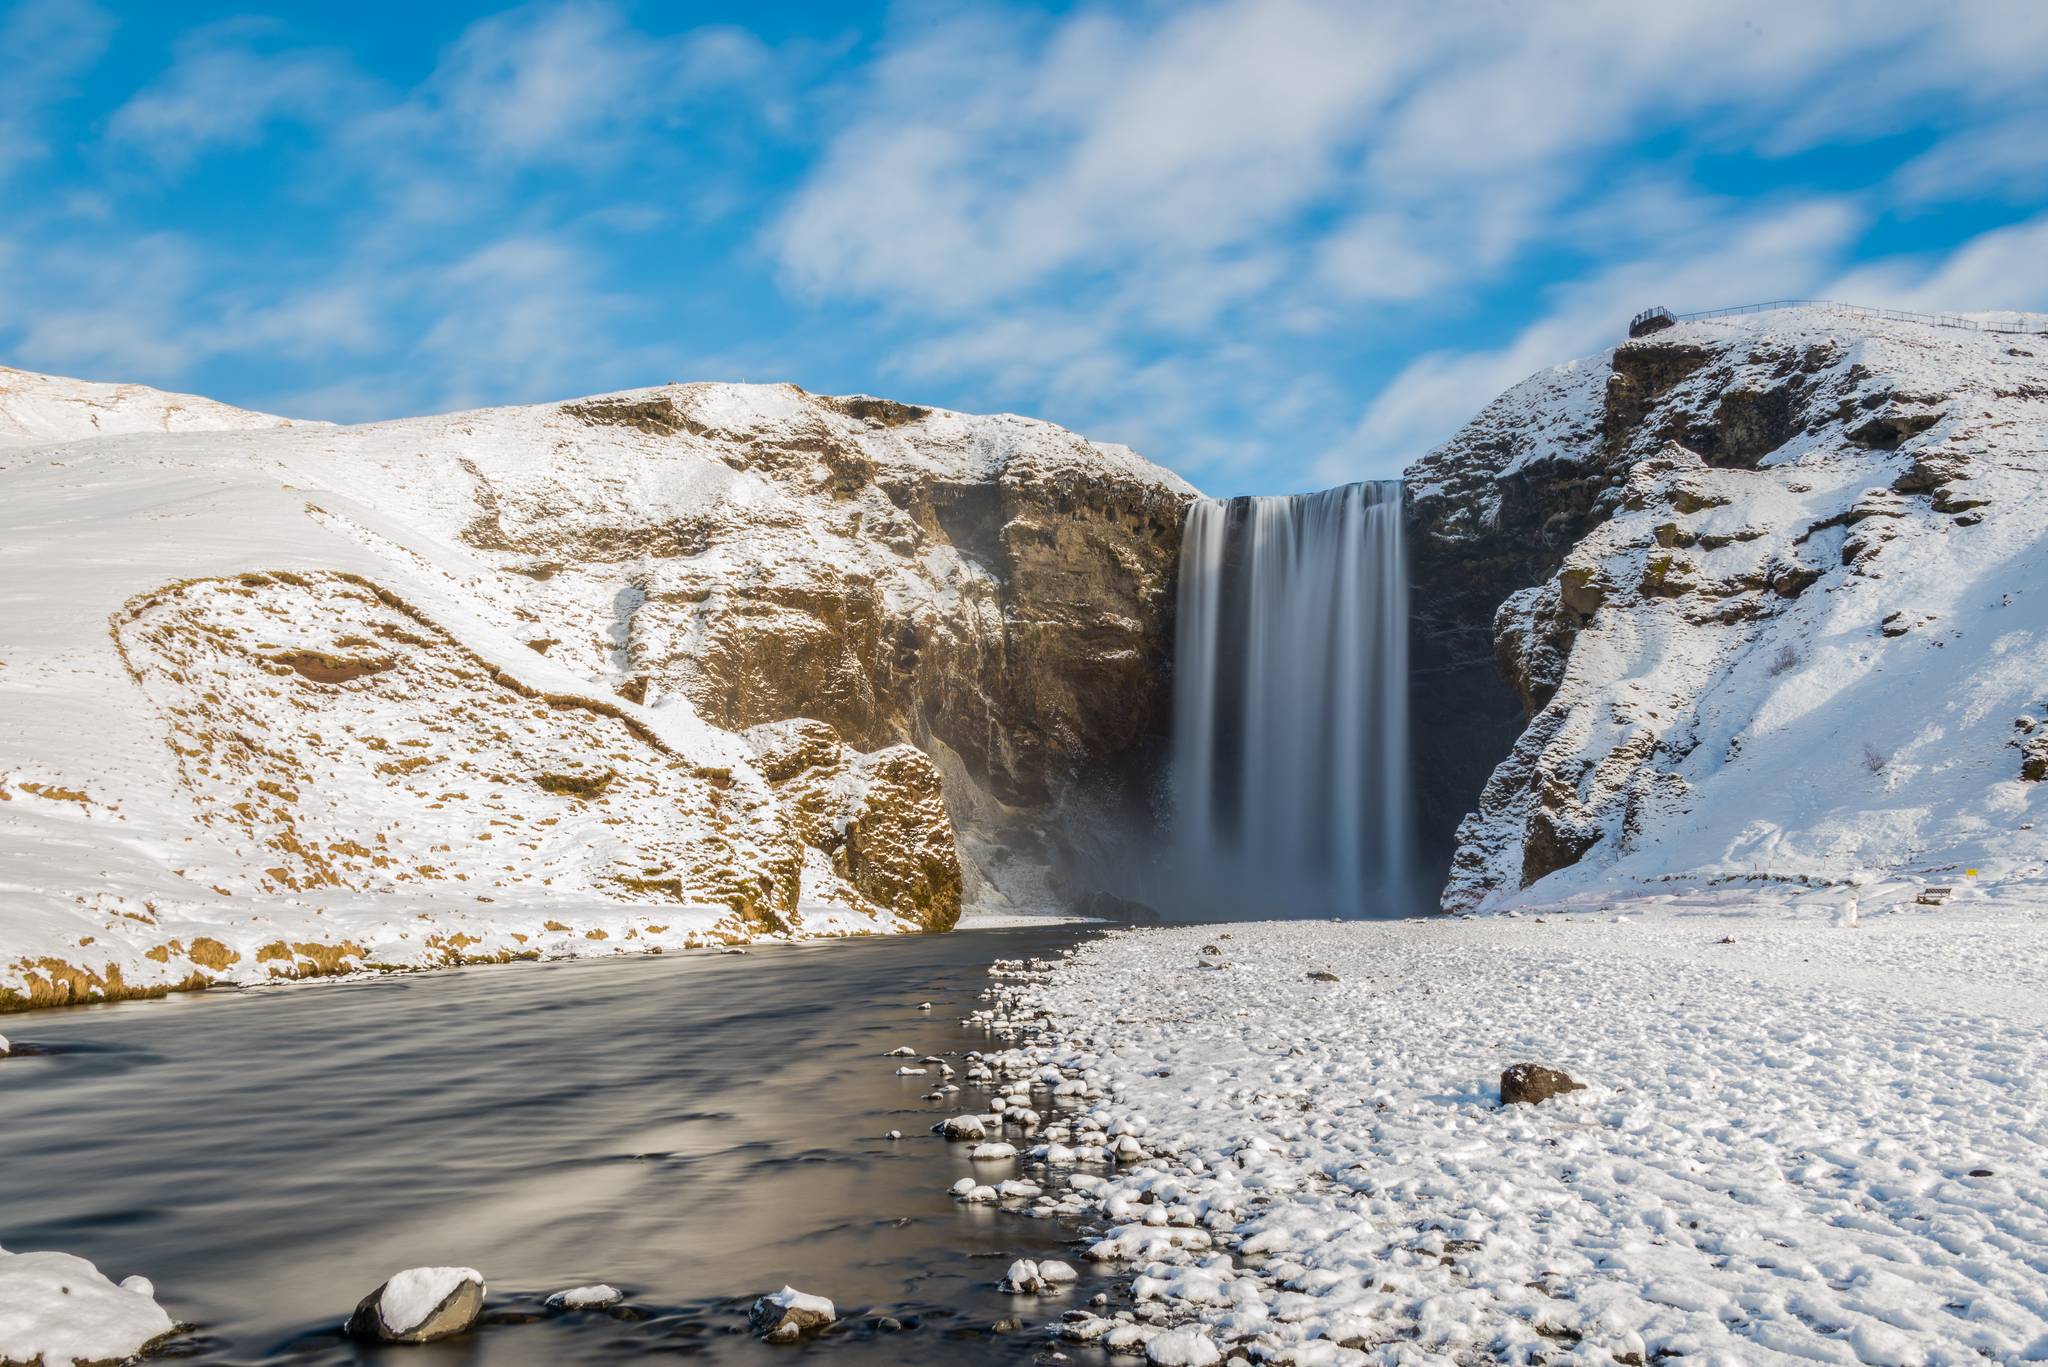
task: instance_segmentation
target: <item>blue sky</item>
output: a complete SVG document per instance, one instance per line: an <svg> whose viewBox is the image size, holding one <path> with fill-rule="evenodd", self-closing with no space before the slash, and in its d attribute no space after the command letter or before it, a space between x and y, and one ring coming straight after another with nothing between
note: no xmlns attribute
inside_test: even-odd
<svg viewBox="0 0 2048 1367"><path fill-rule="evenodd" d="M1522 374L1608 345L1642 304L1692 309L1798 294L1925 309L2048 308L2048 3L1654 3L1323 3L1271 0L1021 8L990 4L702 6L581 0L527 6L0 2L0 361L30 369L179 388L292 415L360 420L689 379L770 380L1046 417L1140 449L1215 493L1277 492L1393 473Z"/></svg>

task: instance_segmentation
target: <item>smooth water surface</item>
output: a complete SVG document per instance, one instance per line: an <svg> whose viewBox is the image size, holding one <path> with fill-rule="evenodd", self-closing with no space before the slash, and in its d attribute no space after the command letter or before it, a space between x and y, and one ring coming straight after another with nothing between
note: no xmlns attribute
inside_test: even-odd
<svg viewBox="0 0 2048 1367"><path fill-rule="evenodd" d="M7 1020L15 1043L44 1051L0 1061L0 1247L74 1251L113 1277L148 1275L172 1316L197 1327L181 1352L204 1362L515 1364L613 1361L645 1352L750 1364L824 1352L836 1363L1029 1362L1046 1344L1036 1328L1105 1287L1075 1257L1073 1228L951 1200L948 1185L971 1172L987 1182L1019 1174L1015 1163L977 1164L928 1132L936 1119L981 1108L977 1089L925 1103L938 1075L897 1078L893 1047L946 1056L991 1044L959 1021L975 1007L992 959L1058 952L1075 932L1051 928L757 949L750 953L507 966L36 1013ZM360 1350L332 1333L356 1301L396 1269L438 1263L475 1265L491 1284L486 1324L466 1337L425 1348ZM747 1302L786 1283L833 1298L848 1330L803 1349L772 1349L741 1334ZM1062 1297L1010 1298L995 1288L1012 1257L1067 1257L1085 1278ZM629 1293L624 1312L553 1315L540 1306L549 1291L607 1281ZM883 1334L865 1321L886 1314L908 1322L907 1332ZM991 1334L1010 1315L1032 1331Z"/></svg>

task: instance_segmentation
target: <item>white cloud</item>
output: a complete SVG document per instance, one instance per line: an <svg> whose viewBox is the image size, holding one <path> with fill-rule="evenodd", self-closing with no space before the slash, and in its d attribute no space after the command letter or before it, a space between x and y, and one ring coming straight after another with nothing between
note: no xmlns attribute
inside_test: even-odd
<svg viewBox="0 0 2048 1367"><path fill-rule="evenodd" d="M1827 296L1849 302L1924 312L1962 312L2048 309L2048 213L2030 220L1983 233L1942 256L1884 260L1849 271L1827 288Z"/></svg>
<svg viewBox="0 0 2048 1367"><path fill-rule="evenodd" d="M1988 194L2018 198L2039 197L2048 190L2048 102L1993 123L1970 128L1946 138L1901 168L1892 182L1903 195L1914 201L1932 201Z"/></svg>
<svg viewBox="0 0 2048 1367"><path fill-rule="evenodd" d="M1521 329L1504 347L1483 350L1434 352L1415 359L1379 391L1345 442L1318 461L1318 475L1331 481L1391 477L1443 439L1494 396L1537 370L1608 346L1624 332L1628 318L1643 306L1670 301L1738 302L1803 294L1827 277L1861 221L1854 208L1837 200L1799 204L1747 220L1703 218L1692 232L1654 252L1578 279L1553 291L1548 313Z"/></svg>
<svg viewBox="0 0 2048 1367"><path fill-rule="evenodd" d="M136 147L168 170L179 170L203 153L219 147L245 147L257 143L274 121L286 119L319 124L340 117L345 107L365 96L367 82L342 55L321 51L264 52L251 44L264 27L242 23L215 27L183 40L171 69L116 110L107 124L110 139Z"/></svg>

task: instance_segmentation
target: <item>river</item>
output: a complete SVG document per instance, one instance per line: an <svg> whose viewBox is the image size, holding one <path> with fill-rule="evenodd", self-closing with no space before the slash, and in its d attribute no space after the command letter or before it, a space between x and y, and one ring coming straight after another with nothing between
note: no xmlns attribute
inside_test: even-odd
<svg viewBox="0 0 2048 1367"><path fill-rule="evenodd" d="M1046 928L753 949L749 954L509 965L51 1011L6 1020L24 1055L0 1061L0 1246L80 1253L113 1277L150 1276L167 1311L196 1329L172 1351L208 1363L548 1364L617 1361L643 1352L725 1363L782 1362L814 1351L851 1365L1031 1361L1046 1344L1036 1328L1109 1286L1074 1255L1079 1230L1001 1210L955 1204L946 1189L960 1175L1015 1176L1015 1164L976 1164L928 1132L935 1120L979 1108L980 1091L923 1102L937 1076L896 1077L893 1047L950 1056L991 1042L959 1021L974 1008L993 959L1058 952L1075 930ZM333 1332L358 1299L399 1268L440 1262L477 1266L491 1285L484 1324L467 1336L425 1348L358 1348ZM848 1327L807 1349L771 1349L743 1333L747 1303L785 1283L833 1298ZM1065 1257L1083 1281L1060 1297L1010 1298L996 1286L1012 1257ZM548 1292L603 1281L629 1293L618 1311L559 1315L542 1309ZM1025 1321L1025 1332L990 1332L1009 1316ZM886 1314L908 1326L890 1333L869 1323Z"/></svg>

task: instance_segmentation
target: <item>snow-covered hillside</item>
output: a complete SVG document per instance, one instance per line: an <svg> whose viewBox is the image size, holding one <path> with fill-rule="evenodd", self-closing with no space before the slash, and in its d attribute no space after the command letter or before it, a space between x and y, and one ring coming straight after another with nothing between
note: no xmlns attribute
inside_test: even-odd
<svg viewBox="0 0 2048 1367"><path fill-rule="evenodd" d="M240 409L199 396L171 393L139 385L99 383L38 374L0 366L0 448L72 441L90 437L138 433L167 433L270 429L296 425L286 419Z"/></svg>
<svg viewBox="0 0 2048 1367"><path fill-rule="evenodd" d="M1894 874L1942 885L2042 880L2048 864L2048 730L2048 488L2048 340L1797 310L1679 326L1531 378L1410 471L1417 510L1440 544L1502 559L1510 526L1532 547L1544 536L1572 538L1553 575L1509 597L1493 623L1500 661L1533 713L1529 725L1461 829L1445 906L1454 909L1618 895L1679 884L1775 881L1829 885Z"/></svg>
<svg viewBox="0 0 2048 1367"><path fill-rule="evenodd" d="M296 424L173 395L6 373L0 529L0 1007L368 967L680 947L754 935L948 927L968 892L1000 901L981 862L1006 854L1004 812L1043 815L1081 759L1142 738L1149 656L1163 652L1160 525L1176 529L1186 486L1121 448L1095 446L1047 424L808 395L790 386L678 386L562 404L349 427ZM963 869L946 803L992 817ZM1029 891L1047 876L1023 851L1009 886Z"/></svg>

